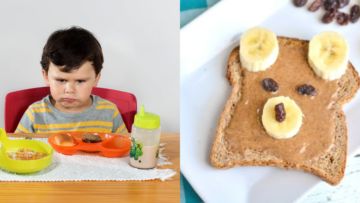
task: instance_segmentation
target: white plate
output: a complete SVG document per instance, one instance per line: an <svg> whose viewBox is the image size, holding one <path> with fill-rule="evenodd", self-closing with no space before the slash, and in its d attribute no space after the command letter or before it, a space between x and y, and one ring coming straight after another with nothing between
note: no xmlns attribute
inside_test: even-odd
<svg viewBox="0 0 360 203"><path fill-rule="evenodd" d="M223 109L224 104L228 97L231 89L225 76L226 63L229 53L238 42L241 32L253 26L259 25L269 28L279 35L307 39L324 30L335 30L343 34L349 42L350 48L350 59L355 67L360 68L360 34L359 23L342 27L335 24L325 25L318 21L322 12L311 13L304 8L295 8L290 1L274 0L267 1L222 1L182 29L180 34L181 40L180 62L181 66L181 170L196 191L205 202L293 202L321 181L318 177L301 171L287 170L271 167L238 167L226 170L216 169L210 166L208 157L219 115ZM360 127L357 123L360 116L360 98L358 93L355 98L345 106L345 110L349 132L349 145L348 152L350 156L360 145Z"/></svg>

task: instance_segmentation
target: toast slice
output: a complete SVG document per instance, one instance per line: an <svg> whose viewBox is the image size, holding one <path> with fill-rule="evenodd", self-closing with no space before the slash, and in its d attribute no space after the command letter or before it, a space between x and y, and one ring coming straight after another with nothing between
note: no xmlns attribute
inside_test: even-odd
<svg viewBox="0 0 360 203"><path fill-rule="evenodd" d="M342 106L353 98L360 85L360 81L358 73L350 62L345 74L339 80L327 81L322 79L313 72L307 61L308 41L284 37L278 37L280 51L277 60L269 69L259 72L250 72L241 66L239 55L239 46L233 49L228 59L227 72L227 77L232 87L231 94L220 117L210 155L210 161L213 166L219 168L228 168L236 166L271 166L303 170L318 176L332 185L338 184L344 175L347 153L347 130L346 121ZM278 140L267 135L261 123L262 108L268 98L281 95L289 96L299 104L304 114L303 124L299 132L295 137L284 140ZM317 89L318 95L311 97L300 95L295 91L295 86L304 83L311 84ZM279 91L275 94L264 91L261 86L262 79L269 77L275 79L279 85Z"/></svg>

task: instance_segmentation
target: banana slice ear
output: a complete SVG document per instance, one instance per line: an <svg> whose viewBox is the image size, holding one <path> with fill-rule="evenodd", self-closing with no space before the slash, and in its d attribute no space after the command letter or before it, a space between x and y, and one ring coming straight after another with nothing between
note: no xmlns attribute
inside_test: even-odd
<svg viewBox="0 0 360 203"><path fill-rule="evenodd" d="M267 29L259 27L255 27L250 29L243 33L240 39L240 50L239 48L240 60L243 67L252 72L263 71L265 70L275 63L279 53L279 44L275 33Z"/></svg>
<svg viewBox="0 0 360 203"><path fill-rule="evenodd" d="M349 49L348 44L343 36L338 33L334 32L323 32L314 36L311 40L309 44L308 55L308 62L316 74L320 77L326 80L332 80L339 79L346 71L348 65L348 61Z"/></svg>

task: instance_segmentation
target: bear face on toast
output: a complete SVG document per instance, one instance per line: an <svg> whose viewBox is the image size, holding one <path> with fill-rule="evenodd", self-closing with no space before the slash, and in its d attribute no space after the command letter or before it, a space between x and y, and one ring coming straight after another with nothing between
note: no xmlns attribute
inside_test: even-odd
<svg viewBox="0 0 360 203"><path fill-rule="evenodd" d="M283 37L277 37L278 45L278 55L270 67L256 71L249 71L243 64L249 65L246 61L242 64L239 47L235 48L231 53L228 60L227 77L232 87L232 91L221 114L211 152L210 159L212 165L219 168L227 168L235 166L273 166L300 169L315 174L331 184L337 184L343 177L346 163L347 141L347 130L345 117L341 106L351 99L355 94L360 84L358 75L351 63L347 61L345 70L336 80L333 76L325 77L314 71L313 64L309 64L309 41ZM265 129L263 117L265 104L271 99L279 97L290 98L302 111L300 126L292 136L284 139L279 139L273 136L269 129ZM271 79L276 82L278 87L276 91L267 91L262 84L265 79ZM297 89L304 85L311 85L315 90L314 94L303 94ZM291 119L291 112L289 111L285 118ZM274 109L274 120L276 113ZM285 102L285 112L287 107Z"/></svg>

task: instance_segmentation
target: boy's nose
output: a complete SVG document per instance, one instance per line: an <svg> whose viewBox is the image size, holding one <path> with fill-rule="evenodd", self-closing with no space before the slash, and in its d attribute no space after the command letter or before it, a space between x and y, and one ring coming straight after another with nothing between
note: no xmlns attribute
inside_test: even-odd
<svg viewBox="0 0 360 203"><path fill-rule="evenodd" d="M65 93L74 93L75 91L74 85L70 83L67 83L65 86Z"/></svg>

